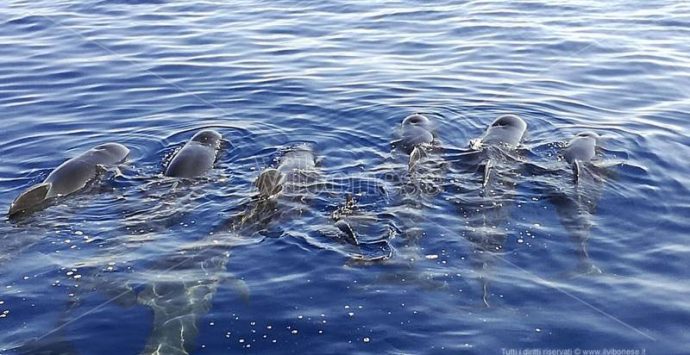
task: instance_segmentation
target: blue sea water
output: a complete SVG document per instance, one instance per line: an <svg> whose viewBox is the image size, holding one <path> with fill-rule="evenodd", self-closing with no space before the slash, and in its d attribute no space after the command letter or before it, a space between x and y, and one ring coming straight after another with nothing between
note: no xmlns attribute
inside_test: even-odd
<svg viewBox="0 0 690 355"><path fill-rule="evenodd" d="M367 1L325 1L9 0L0 4L0 202L6 209L14 199L64 161L96 145L114 140L131 148L130 161L84 191L20 220L0 219L0 353L139 354L150 343L165 343L175 336L152 331L154 325L181 319L156 318L145 293L153 285L172 285L168 307L173 310L195 300L184 292L210 277L209 308L195 312L197 330L187 344L191 353L400 354L500 354L527 349L644 351L648 354L687 354L690 350L689 191L690 157L690 3L683 1ZM516 113L529 124L520 159L544 166L559 166L558 149L580 130L597 131L602 137L600 159L608 164L587 242L591 261L602 273L578 272L578 243L570 238L540 183L570 189L573 176L545 177L526 172L516 175L515 195L504 204L509 217L489 226L504 231L505 240L497 251L478 251L471 241L479 219L461 212L482 175L459 172L450 152L466 148L499 114ZM313 145L325 183L296 209L271 215L272 223L232 233L225 226L254 203L254 181L262 169L273 165L285 148L302 142ZM404 194L405 156L391 146L402 118L419 111L433 119L447 169L428 169L442 191L414 199ZM377 262L353 262L358 251L322 232L334 223L329 216L352 193L374 222L360 237L372 241L389 232L391 259ZM217 129L227 140L213 172L206 178L180 184L161 175L169 157L201 128ZM191 268L175 268L175 257L199 246L222 266L205 270L205 252L194 254Z"/></svg>

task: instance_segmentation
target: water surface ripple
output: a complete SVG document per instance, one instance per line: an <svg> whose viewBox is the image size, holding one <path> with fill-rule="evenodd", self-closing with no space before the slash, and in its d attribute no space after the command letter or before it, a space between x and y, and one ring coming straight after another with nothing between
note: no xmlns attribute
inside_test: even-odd
<svg viewBox="0 0 690 355"><path fill-rule="evenodd" d="M174 343L175 322L182 323L191 353L238 353L499 354L506 349L646 349L649 354L687 354L690 302L688 230L690 180L688 124L690 115L690 3L682 1L630 2L465 1L305 1L11 0L0 3L0 209L5 209L20 192L41 181L60 163L98 144L116 140L132 150L129 163L77 195L21 220L0 219L0 353L35 353L42 349L65 354L137 354L159 343ZM565 141L584 129L601 134L601 158L612 165L598 192L584 196L597 201L589 223L588 255L602 274L582 274L577 244L561 223L549 191L572 193L572 173L557 156ZM236 222L258 208L253 183L262 169L276 165L285 149L304 142L314 147L319 179L308 186L304 199L278 202L278 212L264 208L251 225ZM470 169L457 159L499 114L518 113L529 125L523 145L502 169L503 182L491 201L481 187L481 165ZM217 129L227 139L213 172L201 180L181 183L160 174L173 153L201 128ZM402 118L418 111L435 121L438 146L413 177L406 173L408 157L393 145ZM332 213L343 207L349 193L357 200L357 234L369 246L353 247L334 233ZM500 204L505 215L490 221L488 203ZM497 240L477 242L476 235L502 235ZM392 256L384 262L361 261L388 253ZM536 174L535 165L558 174Z"/></svg>

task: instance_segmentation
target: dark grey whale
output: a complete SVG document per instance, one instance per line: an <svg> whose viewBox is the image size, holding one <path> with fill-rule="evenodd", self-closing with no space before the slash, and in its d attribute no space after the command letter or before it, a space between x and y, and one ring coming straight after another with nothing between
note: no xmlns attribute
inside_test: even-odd
<svg viewBox="0 0 690 355"><path fill-rule="evenodd" d="M524 137L527 127L526 122L516 115L509 114L500 116L489 126L482 137L470 143L473 149L487 153L483 158L484 173L483 184L484 188L489 184L489 180L493 169L497 163L505 160L506 154L510 155L518 146Z"/></svg>
<svg viewBox="0 0 690 355"><path fill-rule="evenodd" d="M121 163L128 157L130 150L126 147L117 143L107 143L95 147L78 156L68 160L53 170L42 183L32 186L15 199L9 210L9 216L13 216L39 208L52 198L67 196L84 188L99 175L99 173L111 166Z"/></svg>
<svg viewBox="0 0 690 355"><path fill-rule="evenodd" d="M428 215L437 205L437 197L442 193L448 166L443 153L445 148L437 135L438 122L432 116L420 113L413 113L403 118L396 131L391 146L390 162L377 169L377 177L386 183L381 187L385 195L385 209L375 215L377 220L378 228L389 226L388 238L380 238L379 245L386 247L378 250L392 250L380 260L386 260L386 272L377 277L377 282L403 282L420 286L437 288L443 284L434 281L432 275L422 269L417 268L418 260L424 260L422 242L426 235L426 226L432 217ZM359 214L343 216L355 232L360 229ZM337 226L346 236L349 232L341 221ZM369 236L378 234L372 233L363 233Z"/></svg>
<svg viewBox="0 0 690 355"><path fill-rule="evenodd" d="M220 148L222 137L221 133L211 130L204 130L195 134L188 143L185 144L183 148L176 153L170 162L165 172L165 176L185 178L192 178L202 176L212 169L218 152Z"/></svg>
<svg viewBox="0 0 690 355"><path fill-rule="evenodd" d="M527 128L527 124L519 116L511 114L507 114L498 117L488 128L480 140L481 144L485 146L504 146L510 149L514 149L519 145L523 138Z"/></svg>
<svg viewBox="0 0 690 355"><path fill-rule="evenodd" d="M590 162L595 158L596 154L597 144L600 136L593 132L581 132L568 142L567 146L563 149L563 157L571 166L573 170L576 182L579 178L581 171L581 165L584 163Z"/></svg>
<svg viewBox="0 0 690 355"><path fill-rule="evenodd" d="M474 264L480 271L480 280L482 287L482 298L484 305L488 307L489 288L488 277L485 273L489 268L494 254L500 252L503 248L507 235L506 227L515 196L515 191L519 178L518 171L521 167L521 161L515 155L525 135L527 128L526 122L516 115L509 114L500 116L491 123L482 136L470 142L470 150L461 153L459 157L459 163L464 166L470 175L474 175L478 170L482 173L481 186L473 187L463 196L465 203L460 205L462 215L470 218L469 223L471 230L468 234L468 239L476 249L477 259ZM473 178L469 177L460 179L467 181Z"/></svg>
<svg viewBox="0 0 690 355"><path fill-rule="evenodd" d="M420 159L425 156L425 151L433 142L435 138L433 125L429 118L419 113L415 113L404 118L401 124L401 137L399 141L400 148L409 156L409 169L412 170Z"/></svg>
<svg viewBox="0 0 690 355"><path fill-rule="evenodd" d="M606 170L596 164L596 155L598 147L599 136L592 132L582 132L573 137L562 151L563 158L572 170L573 178L573 186L553 191L549 196L551 201L554 205L560 221L576 245L580 263L579 270L585 273L596 274L602 272L591 261L587 247L588 240L593 223L593 217L596 211L597 205L603 191L603 186Z"/></svg>
<svg viewBox="0 0 690 355"><path fill-rule="evenodd" d="M279 164L276 168L268 168L263 171L257 179L255 184L259 191L261 197L268 199L275 197L279 194L287 187L294 187L303 183L307 182L317 173L316 166L316 158L311 147L307 145L302 144L290 148L280 157Z"/></svg>

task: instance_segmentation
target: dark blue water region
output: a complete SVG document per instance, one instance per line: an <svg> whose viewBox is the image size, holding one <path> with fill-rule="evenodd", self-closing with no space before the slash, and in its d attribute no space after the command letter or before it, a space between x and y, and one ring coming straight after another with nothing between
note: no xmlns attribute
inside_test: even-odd
<svg viewBox="0 0 690 355"><path fill-rule="evenodd" d="M127 163L108 172L88 188L19 220L0 217L0 353L7 354L271 353L320 354L502 354L527 349L639 351L648 354L687 354L690 341L688 246L690 123L690 5L685 1L629 2L464 1L203 1L67 0L63 1L6 1L0 5L0 202L4 212L21 192L45 179L59 164L101 143L118 142L132 150ZM298 198L283 198L276 206L257 204L255 181L265 168L278 167L287 150L302 143L312 146L319 178L297 187ZM527 123L527 133L513 155L496 158L494 185L482 186L486 163L463 155L498 115L517 114ZM183 182L162 175L172 155L201 129L215 129L225 140L212 171L203 178ZM567 141L583 130L601 135L597 159L605 168L591 186L576 189L570 167L559 157ZM434 147L410 175L408 153L395 144L403 118L418 111L433 121ZM352 221L362 245L357 247L337 237L333 215L347 205L348 194L357 202ZM575 196L580 205L560 203L553 196Z"/></svg>

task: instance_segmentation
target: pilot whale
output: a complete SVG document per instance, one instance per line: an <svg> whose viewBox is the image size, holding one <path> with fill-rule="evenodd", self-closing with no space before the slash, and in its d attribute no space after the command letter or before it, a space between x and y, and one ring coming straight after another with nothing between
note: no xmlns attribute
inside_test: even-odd
<svg viewBox="0 0 690 355"><path fill-rule="evenodd" d="M385 182L396 182L394 201L391 206L394 210L393 215L404 215L401 219L408 222L408 226L403 228L409 241L414 241L422 235L422 231L418 226L425 203L429 203L442 191L442 182L446 167L446 163L439 154L441 149L435 133L435 124L428 116L418 113L414 113L405 117L400 124L398 139L392 142L393 150L391 154L396 161L394 171L385 166L383 178ZM407 162L407 170L396 167L403 162Z"/></svg>
<svg viewBox="0 0 690 355"><path fill-rule="evenodd" d="M426 226L431 225L429 211L435 208L438 196L443 190L447 164L442 154L444 148L436 135L438 123L431 116L421 113L413 113L404 117L397 125L391 146L390 161L374 170L376 178L385 183L381 190L385 193L385 206L382 211L376 214L377 223L382 227L388 225L390 231L387 238L379 238L381 245L393 251L380 260L386 260L386 272L377 279L381 282L403 282L420 286L439 285L427 271L417 268L417 262L424 260L422 242L426 234ZM345 214L336 225L343 236L358 236L359 223L361 212L350 215ZM377 233L365 233L370 236ZM370 212L361 216L366 217ZM400 238L394 237L399 234ZM383 244L384 240L388 245Z"/></svg>
<svg viewBox="0 0 690 355"><path fill-rule="evenodd" d="M130 153L129 149L123 145L116 143L107 143L95 147L74 158L68 160L52 171L42 183L32 186L15 199L11 205L8 213L10 217L26 212L38 209L46 204L50 199L69 195L82 189L95 179L105 169L114 165L124 162Z"/></svg>
<svg viewBox="0 0 690 355"><path fill-rule="evenodd" d="M551 193L549 197L555 208L561 223L570 235L571 239L576 243L580 264L579 269L586 273L601 273L600 269L591 262L587 248L587 244L592 226L592 219L603 190L604 177L607 172L597 164L596 154L598 149L599 136L593 132L581 132L570 140L561 153L563 158L572 171L573 180L572 185L565 189Z"/></svg>
<svg viewBox="0 0 690 355"><path fill-rule="evenodd" d="M249 301L249 288L242 280L234 277L227 267L233 248L237 242L236 238L228 237L221 240L212 234L200 241L185 246L176 250L147 272L156 272L160 275L155 282L144 286L136 296L137 302L150 308L153 314L153 325L141 355L168 354L189 354L193 352L198 338L201 319L210 311L217 290L223 284L229 284L236 290L243 301Z"/></svg>
<svg viewBox="0 0 690 355"><path fill-rule="evenodd" d="M424 115L416 113L404 118L401 124L401 136L398 142L402 150L409 155L408 169L412 170L416 165L425 155L427 149L430 148L435 138L434 129L430 119Z"/></svg>
<svg viewBox="0 0 690 355"><path fill-rule="evenodd" d="M280 158L279 165L275 168L268 168L264 170L256 180L255 185L258 189L261 197L266 199L270 199L277 196L286 188L296 187L295 184L299 184L307 181L312 174L316 173L316 158L313 151L309 145L302 144L289 148Z"/></svg>
<svg viewBox="0 0 690 355"><path fill-rule="evenodd" d="M276 217L285 206L277 206L285 202L294 201L301 206L305 206L303 199L307 192L305 183L313 181L305 177L316 173L316 159L310 145L297 145L286 149L280 157L278 167L265 169L257 179L255 183L259 191L259 197L252 199L252 204L242 213L223 225L224 230L213 233L201 240L177 251L156 266L161 275L160 280L146 286L137 295L138 302L151 308L154 316L152 331L141 354L189 354L194 350L199 333L200 321L211 309L214 296L222 283L232 282L244 300L248 300L250 290L242 280L234 279L226 268L234 246L255 242L250 236ZM216 236L228 232L221 238Z"/></svg>
<svg viewBox="0 0 690 355"><path fill-rule="evenodd" d="M518 146L523 138L527 128L526 122L516 115L509 114L500 116L488 127L483 136L478 139L471 142L471 148L477 151L482 151L486 153L483 164L484 168L484 176L482 184L485 188L489 183L492 170L496 163L506 158L505 154L511 154Z"/></svg>
<svg viewBox="0 0 690 355"><path fill-rule="evenodd" d="M174 155L165 172L165 176L185 178L192 178L202 176L212 169L221 145L222 135L214 130L204 130L197 133Z"/></svg>
<svg viewBox="0 0 690 355"><path fill-rule="evenodd" d="M252 203L242 212L238 215L234 216L224 224L237 234L246 235L251 235L266 228L273 221L281 219L283 215L290 214L296 212L301 215L306 211L310 211L309 204L317 192L313 189L323 182L321 172L317 165L317 159L311 144L299 143L280 150L276 165L264 169L255 180L254 184L258 191L256 195L252 197Z"/></svg>
<svg viewBox="0 0 690 355"><path fill-rule="evenodd" d="M469 173L474 174L477 170L481 171L481 185L462 196L465 200L461 207L462 214L471 219L469 222L471 229L468 234L468 240L474 244L478 258L478 266L482 272L489 268L491 254L502 251L506 238L506 230L504 225L508 219L518 178L515 154L524 137L527 130L527 123L517 115L509 114L500 116L491 123L482 136L470 142L470 151L460 154L460 164L469 167ZM482 299L485 306L489 306L488 297L489 293L487 275L480 275L483 294ZM473 195L471 191L478 191L478 196Z"/></svg>
<svg viewBox="0 0 690 355"><path fill-rule="evenodd" d="M582 165L591 162L596 157L596 153L599 136L593 132L581 132L569 141L564 149L562 154L567 163L571 165L574 174L575 182L577 182L582 172Z"/></svg>

